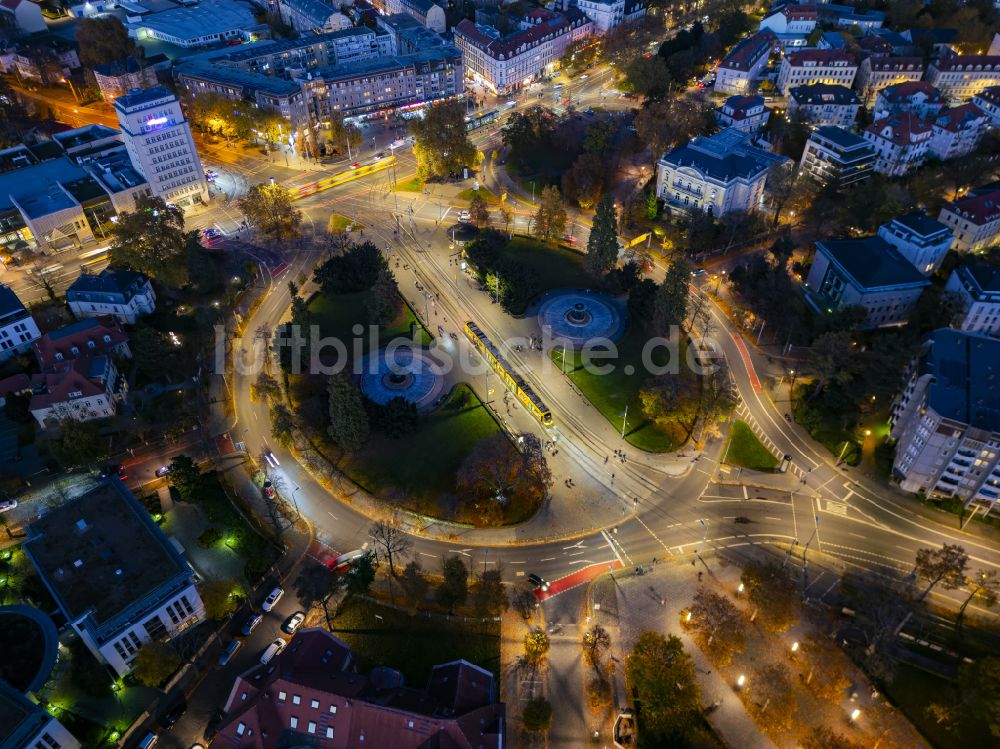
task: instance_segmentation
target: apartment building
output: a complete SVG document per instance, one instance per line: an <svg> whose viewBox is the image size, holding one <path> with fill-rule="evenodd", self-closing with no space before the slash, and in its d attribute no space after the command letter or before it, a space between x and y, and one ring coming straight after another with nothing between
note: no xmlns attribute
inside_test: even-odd
<svg viewBox="0 0 1000 749"><path fill-rule="evenodd" d="M157 85L156 69L151 64L138 60L134 57L127 57L120 60L97 66L93 70L95 80L104 100L110 102L131 90L136 89L149 88Z"/></svg>
<svg viewBox="0 0 1000 749"><path fill-rule="evenodd" d="M788 116L794 119L800 119L816 126L830 125L848 129L852 127L856 119L861 105L859 99L851 89L845 86L818 83L790 88L788 96Z"/></svg>
<svg viewBox="0 0 1000 749"><path fill-rule="evenodd" d="M783 58L779 68L776 86L784 96L794 87L818 83L845 86L849 88L853 85L858 68L857 62L851 53L843 50L808 49L788 52Z"/></svg>
<svg viewBox="0 0 1000 749"><path fill-rule="evenodd" d="M863 181L869 177L873 171L877 155L873 147L863 138L838 127L832 126L821 126L811 133L804 150L799 167L821 184L839 187L848 187Z"/></svg>
<svg viewBox="0 0 1000 749"><path fill-rule="evenodd" d="M145 176L154 195L182 207L207 201L208 189L202 165L194 143L192 133L178 99L163 86L133 91L116 99L113 105L119 121L125 145L132 163Z"/></svg>
<svg viewBox="0 0 1000 749"><path fill-rule="evenodd" d="M66 290L66 301L71 311L77 319L111 316L122 323L135 324L138 319L155 311L156 295L149 278L140 273L108 267L96 275L82 274Z"/></svg>
<svg viewBox="0 0 1000 749"><path fill-rule="evenodd" d="M945 106L945 101L938 90L927 81L909 81L888 86L879 91L876 97L873 112L874 119L881 119L891 115L906 112L912 113L921 118L928 119L936 117Z"/></svg>
<svg viewBox="0 0 1000 749"><path fill-rule="evenodd" d="M0 745L6 749L80 749L81 743L49 712L41 705L30 700L4 680L0 678L0 714L5 718L0 725Z"/></svg>
<svg viewBox="0 0 1000 749"><path fill-rule="evenodd" d="M118 404L124 397L126 385L111 356L87 356L58 364L43 373L33 375L31 379L32 393L28 408L42 430L65 420L85 422L96 419L109 418L116 414Z"/></svg>
<svg viewBox="0 0 1000 749"><path fill-rule="evenodd" d="M950 227L955 236L955 241L952 247L959 252L981 252L1000 243L1000 185L993 183L970 191L956 200L945 203L937 220Z"/></svg>
<svg viewBox="0 0 1000 749"><path fill-rule="evenodd" d="M573 41L592 35L594 23L578 9L572 8L559 12L536 8L528 13L522 29L504 36L492 27L476 24L465 18L454 27L454 43L461 51L467 75L495 93L505 94L521 88L537 78L555 71L565 50Z"/></svg>
<svg viewBox="0 0 1000 749"><path fill-rule="evenodd" d="M930 276L939 268L952 244L953 236L951 229L939 221L919 212L912 212L895 218L881 225L877 235L893 246L912 265L925 276Z"/></svg>
<svg viewBox="0 0 1000 749"><path fill-rule="evenodd" d="M46 371L59 367L66 362L97 356L131 358L131 351L128 344L128 337L121 325L115 318L108 316L82 319L40 336L32 343L32 348L41 370Z"/></svg>
<svg viewBox="0 0 1000 749"><path fill-rule="evenodd" d="M16 355L25 353L30 349L33 342L41 336L40 332L32 316L12 289L0 283L0 362L7 361Z"/></svg>
<svg viewBox="0 0 1000 749"><path fill-rule="evenodd" d="M279 13L283 21L301 34L306 35L342 30L351 27L350 19L339 9L339 3L335 6L320 0L278 0L277 5Z"/></svg>
<svg viewBox="0 0 1000 749"><path fill-rule="evenodd" d="M922 119L909 111L877 120L865 129L864 136L876 151L877 156L875 171L891 177L902 176L922 164L927 155L933 131L931 121Z"/></svg>
<svg viewBox="0 0 1000 749"><path fill-rule="evenodd" d="M755 212L762 203L769 170L776 166L790 165L790 160L751 145L748 133L728 128L712 136L700 136L662 155L657 166L657 194L663 198L668 207L684 212L701 210L719 217L732 212Z"/></svg>
<svg viewBox="0 0 1000 749"><path fill-rule="evenodd" d="M715 92L735 95L752 94L756 85L756 81L767 64L771 53L777 47L778 41L777 36L771 31L765 30L741 40L718 65L716 81L714 85Z"/></svg>
<svg viewBox="0 0 1000 749"><path fill-rule="evenodd" d="M575 5L589 18L593 21L595 33L604 35L609 30L626 22L632 21L642 17L646 14L646 4L641 0L575 0Z"/></svg>
<svg viewBox="0 0 1000 749"><path fill-rule="evenodd" d="M967 101L988 87L1000 85L1000 56L988 55L950 55L931 62L927 70L926 79L939 90L946 99L956 99Z"/></svg>
<svg viewBox="0 0 1000 749"><path fill-rule="evenodd" d="M945 292L959 300L961 307L961 318L952 325L964 331L996 336L1000 333L1000 269L987 263L967 262L957 267L950 275L945 287Z"/></svg>
<svg viewBox="0 0 1000 749"><path fill-rule="evenodd" d="M967 155L975 149L988 128L989 118L979 107L970 102L942 111L933 121L933 133L928 148L930 153L938 157L942 161Z"/></svg>
<svg viewBox="0 0 1000 749"><path fill-rule="evenodd" d="M893 472L904 491L924 493L935 498L958 498L966 508L973 504L991 510L1000 496L1000 395L994 383L1000 374L1000 340L979 333L943 328L935 330L912 366L908 382L895 399L892 410L890 436L897 444Z"/></svg>
<svg viewBox="0 0 1000 749"><path fill-rule="evenodd" d="M910 311L929 281L890 244L878 236L857 239L816 241L816 253L806 281L807 301L820 313L843 308L860 307L866 311L866 317L859 327L865 329L905 325Z"/></svg>
<svg viewBox="0 0 1000 749"><path fill-rule="evenodd" d="M145 643L170 638L205 619L205 609L198 592L193 571L143 507L120 481L112 478L82 496L48 510L29 526L23 548L68 624L92 653L121 677L130 672L136 655Z"/></svg>
<svg viewBox="0 0 1000 749"><path fill-rule="evenodd" d="M737 95L729 97L715 110L717 122L721 128L731 127L743 132L752 133L758 132L765 127L769 118L770 110L765 106L764 97L756 95L750 96Z"/></svg>
<svg viewBox="0 0 1000 749"><path fill-rule="evenodd" d="M291 123L292 128L309 122L309 109L306 96L299 81L247 70L224 64L213 64L200 60L184 61L176 67L174 74L179 85L190 95L213 93L223 96L234 103L251 102L259 107L276 112Z"/></svg>
<svg viewBox="0 0 1000 749"><path fill-rule="evenodd" d="M386 0L384 5L386 13L391 14L405 13L416 19L422 25L438 34L446 32L447 26L444 8L432 0Z"/></svg>
<svg viewBox="0 0 1000 749"><path fill-rule="evenodd" d="M993 86L984 89L973 97L972 102L984 112L989 119L990 127L996 127L1000 126L1000 86Z"/></svg>
<svg viewBox="0 0 1000 749"><path fill-rule="evenodd" d="M818 19L817 6L813 4L795 4L789 3L764 16L760 22L759 27L761 31L768 30L777 35L780 39L782 35L797 36L808 36L816 28Z"/></svg>
<svg viewBox="0 0 1000 749"><path fill-rule="evenodd" d="M854 86L859 96L866 106L886 87L904 83L921 81L924 74L924 67L922 59L918 57L899 57L870 55L863 58L859 66ZM877 39L879 37L867 37Z"/></svg>

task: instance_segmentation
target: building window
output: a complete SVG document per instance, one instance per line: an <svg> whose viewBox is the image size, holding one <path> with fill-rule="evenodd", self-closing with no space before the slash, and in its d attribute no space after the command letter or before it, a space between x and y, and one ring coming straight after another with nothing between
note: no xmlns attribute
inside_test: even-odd
<svg viewBox="0 0 1000 749"><path fill-rule="evenodd" d="M337 712L337 706L332 704L329 707L329 713L332 714L336 714Z"/></svg>
<svg viewBox="0 0 1000 749"><path fill-rule="evenodd" d="M311 708L314 709L318 709L320 705L319 700L313 699L311 702Z"/></svg>
<svg viewBox="0 0 1000 749"><path fill-rule="evenodd" d="M307 732L312 734L316 733L317 724L313 721L309 721L307 727Z"/></svg>
<svg viewBox="0 0 1000 749"><path fill-rule="evenodd" d="M290 728L295 729L297 728L298 724L298 720L297 716L291 716L290 719Z"/></svg>
<svg viewBox="0 0 1000 749"><path fill-rule="evenodd" d="M293 695L292 702L292 704L297 705L301 704L301 696L299 695Z"/></svg>
<svg viewBox="0 0 1000 749"><path fill-rule="evenodd" d="M282 703L286 701L286 692L282 691L278 691L278 702L282 702Z"/></svg>

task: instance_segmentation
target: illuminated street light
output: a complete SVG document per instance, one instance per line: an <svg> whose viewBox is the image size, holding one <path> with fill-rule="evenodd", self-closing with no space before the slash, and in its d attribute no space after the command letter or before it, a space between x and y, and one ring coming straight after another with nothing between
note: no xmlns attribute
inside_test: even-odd
<svg viewBox="0 0 1000 749"><path fill-rule="evenodd" d="M737 593L740 594L744 593L745 588L744 584L741 582L738 587L737 589Z"/></svg>
<svg viewBox="0 0 1000 749"><path fill-rule="evenodd" d="M692 617L692 612L688 611L685 616L685 622L690 622Z"/></svg>
<svg viewBox="0 0 1000 749"><path fill-rule="evenodd" d="M742 689L746 682L746 678L744 674L740 674L737 680L736 684L738 688Z"/></svg>
<svg viewBox="0 0 1000 749"><path fill-rule="evenodd" d="M791 646L791 652L795 653L799 649L799 645L798 641L794 641Z"/></svg>
<svg viewBox="0 0 1000 749"><path fill-rule="evenodd" d="M850 720L853 722L857 720L860 717L861 713L860 709L856 708L850 713Z"/></svg>
<svg viewBox="0 0 1000 749"><path fill-rule="evenodd" d="M866 437L871 436L871 431L870 429L866 429L865 428L864 433Z"/></svg>

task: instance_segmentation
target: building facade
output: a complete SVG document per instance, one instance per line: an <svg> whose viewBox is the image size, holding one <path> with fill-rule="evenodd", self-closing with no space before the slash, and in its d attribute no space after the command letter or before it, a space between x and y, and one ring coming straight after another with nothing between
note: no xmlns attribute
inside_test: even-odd
<svg viewBox="0 0 1000 749"><path fill-rule="evenodd" d="M769 171L774 167L791 165L788 159L765 151L750 144L748 134L728 128L712 136L701 136L662 155L657 166L657 193L669 207L682 212L700 210L718 217L735 212L755 212L763 202L765 187Z"/></svg>
<svg viewBox="0 0 1000 749"><path fill-rule="evenodd" d="M33 702L2 679L0 679L0 715L4 715L4 720L0 726L0 745L6 749L80 749L81 744L61 723L39 704Z"/></svg>
<svg viewBox="0 0 1000 749"><path fill-rule="evenodd" d="M47 26L39 4L26 0L0 0L0 27L6 27L15 29L21 33L32 34L47 31Z"/></svg>
<svg viewBox="0 0 1000 749"><path fill-rule="evenodd" d="M966 103L956 107L944 110L933 120L933 134L928 147L930 153L943 161L967 155L975 149L988 128L989 119L986 114L973 103Z"/></svg>
<svg viewBox="0 0 1000 749"><path fill-rule="evenodd" d="M593 21L595 33L604 35L609 30L627 21L632 21L645 15L646 7L643 2L636 0L576 0L575 5Z"/></svg>
<svg viewBox="0 0 1000 749"><path fill-rule="evenodd" d="M806 282L807 300L819 312L856 307L864 308L866 317L859 327L869 329L902 325L906 323L909 312L929 282L921 273L902 257L893 246L879 237L866 237L861 239L816 241L816 252Z"/></svg>
<svg viewBox="0 0 1000 749"><path fill-rule="evenodd" d="M156 294L149 279L142 274L129 271L106 268L96 275L81 274L66 291L66 301L72 313L79 319L106 316L112 316L121 323L135 324L139 317L150 314L155 310Z"/></svg>
<svg viewBox="0 0 1000 749"><path fill-rule="evenodd" d="M778 39L773 32L765 30L740 41L718 65L714 90L718 93L737 95L752 94L756 85L756 80L767 65L771 52L777 47Z"/></svg>
<svg viewBox="0 0 1000 749"><path fill-rule="evenodd" d="M864 139L841 128L830 126L821 126L811 133L804 150L799 167L821 184L848 187L863 181L872 175L877 155L873 147Z"/></svg>
<svg viewBox="0 0 1000 749"><path fill-rule="evenodd" d="M149 89L133 91L117 99L114 103L127 151L134 165L146 178L153 194L168 202L183 206L208 201L208 189L203 168L194 143L190 127L177 98L162 86Z"/></svg>
<svg viewBox="0 0 1000 749"><path fill-rule="evenodd" d="M1000 335L1000 273L996 267L983 263L965 263L951 272L945 287L946 293L959 300L961 307L961 316L956 325L960 330L994 336Z"/></svg>
<svg viewBox="0 0 1000 749"><path fill-rule="evenodd" d="M830 125L848 129L852 127L857 117L860 106L860 102L852 90L844 86L818 83L790 88L788 96L788 113L790 117L799 118L813 125L819 126Z"/></svg>
<svg viewBox="0 0 1000 749"><path fill-rule="evenodd" d="M989 123L991 127L996 127L1000 126L1000 86L993 86L985 89L972 98L972 102L984 112L989 119Z"/></svg>
<svg viewBox="0 0 1000 749"><path fill-rule="evenodd" d="M151 40L165 42L182 48L193 48L209 46L234 40L251 41L266 32L266 26L258 23L250 6L235 0L212 0L212 3L186 3L178 5L170 5L161 10L126 16L125 25L130 35L140 42Z"/></svg>
<svg viewBox="0 0 1000 749"><path fill-rule="evenodd" d="M42 430L66 420L83 422L98 419L110 418L117 413L118 403L124 399L127 385L110 356L86 356L61 363L42 373L36 374L31 378L32 393L29 403L29 410Z"/></svg>
<svg viewBox="0 0 1000 749"><path fill-rule="evenodd" d="M973 504L992 509L1000 495L1000 421L1000 399L994 384L1000 373L1000 340L977 333L943 328L933 332L922 353L913 364L907 383L897 396L892 406L890 437L897 443L893 471L903 491L924 493L931 497L960 499L965 507Z"/></svg>
<svg viewBox="0 0 1000 749"><path fill-rule="evenodd" d="M900 114L904 112L910 112L922 118L928 119L936 117L945 106L945 102L939 91L926 81L911 81L888 86L879 91L876 97L873 111L874 119L881 119L894 114Z"/></svg>
<svg viewBox="0 0 1000 749"><path fill-rule="evenodd" d="M766 107L763 96L746 96L738 95L727 98L716 110L716 120L721 128L731 127L743 132L756 133L765 128L771 111Z"/></svg>
<svg viewBox="0 0 1000 749"><path fill-rule="evenodd" d="M951 55L932 61L927 70L927 80L939 90L946 99L956 99L967 101L988 87L1000 85L1000 56L984 55Z"/></svg>
<svg viewBox="0 0 1000 749"><path fill-rule="evenodd" d="M301 34L308 35L342 30L350 27L351 23L349 18L335 7L321 0L279 0L278 5L279 13L283 21Z"/></svg>
<svg viewBox="0 0 1000 749"><path fill-rule="evenodd" d="M30 349L33 342L41 336L40 332L32 316L28 311L12 289L0 283L0 362L8 360L16 355L25 353Z"/></svg>
<svg viewBox="0 0 1000 749"><path fill-rule="evenodd" d="M158 84L155 68L149 65L145 65L133 57L127 57L117 61L95 67L93 73L98 87L105 101L111 102L131 90L150 88Z"/></svg>
<svg viewBox="0 0 1000 749"><path fill-rule="evenodd" d="M812 49L788 52L783 58L779 70L776 84L777 88L782 94L787 96L793 87L821 83L851 87L858 69L857 62L852 54L843 50L829 50Z"/></svg>
<svg viewBox="0 0 1000 749"><path fill-rule="evenodd" d="M877 235L893 246L912 265L925 276L929 276L936 272L951 247L953 236L951 229L940 222L922 213L915 212L899 216L881 225Z"/></svg>
<svg viewBox="0 0 1000 749"><path fill-rule="evenodd" d="M933 131L931 123L909 112L905 112L875 121L865 129L864 136L874 149L877 155L875 171L891 177L903 176L923 163L927 155Z"/></svg>
<svg viewBox="0 0 1000 749"><path fill-rule="evenodd" d="M922 59L918 57L897 57L869 55L861 60L855 82L855 88L863 103L868 106L879 92L887 87L903 83L920 81L925 73Z"/></svg>
<svg viewBox="0 0 1000 749"><path fill-rule="evenodd" d="M942 207L939 220L951 228L954 234L953 249L959 252L980 252L1000 243L1000 185L988 185L974 190L959 199L947 203Z"/></svg>
<svg viewBox="0 0 1000 749"><path fill-rule="evenodd" d="M205 619L205 609L198 592L193 571L141 505L121 482L113 478L80 497L48 511L27 527L27 538L22 547L66 620L92 653L121 677L131 671L135 656L146 642L169 639Z"/></svg>

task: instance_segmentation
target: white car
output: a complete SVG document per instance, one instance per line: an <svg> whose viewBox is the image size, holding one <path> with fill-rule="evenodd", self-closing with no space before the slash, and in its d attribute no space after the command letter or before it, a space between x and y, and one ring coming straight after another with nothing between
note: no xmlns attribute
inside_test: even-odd
<svg viewBox="0 0 1000 749"><path fill-rule="evenodd" d="M6 512L14 509L18 507L19 503L17 499L11 499L0 502L0 512Z"/></svg>
<svg viewBox="0 0 1000 749"><path fill-rule="evenodd" d="M301 625L305 619L305 615L303 612L299 611L289 617L282 626L283 631L289 634L293 634Z"/></svg>
<svg viewBox="0 0 1000 749"><path fill-rule="evenodd" d="M276 639L265 649L260 658L260 664L266 664L283 650L286 645L286 641L281 638Z"/></svg>
<svg viewBox="0 0 1000 749"><path fill-rule="evenodd" d="M471 214L469 210L462 210L459 214L459 221L464 222L468 222L471 218Z"/></svg>
<svg viewBox="0 0 1000 749"><path fill-rule="evenodd" d="M262 605L262 611L269 612L274 608L283 595L283 590L280 586L275 588L274 588L264 601Z"/></svg>

